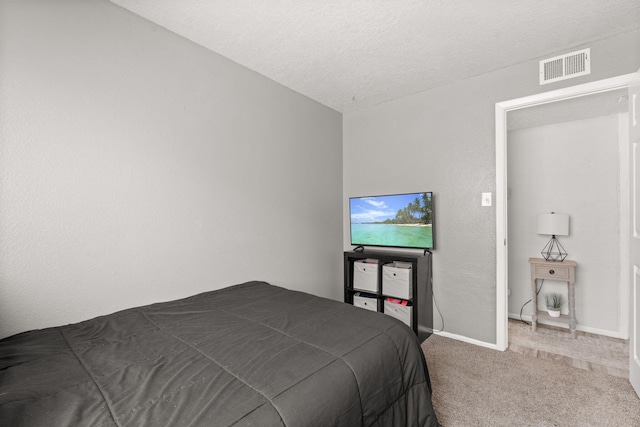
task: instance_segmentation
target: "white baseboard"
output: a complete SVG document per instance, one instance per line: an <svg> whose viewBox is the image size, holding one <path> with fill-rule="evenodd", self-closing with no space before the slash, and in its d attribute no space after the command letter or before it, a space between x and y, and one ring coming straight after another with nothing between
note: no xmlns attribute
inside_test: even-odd
<svg viewBox="0 0 640 427"><path fill-rule="evenodd" d="M442 331L434 331L433 334L471 344L475 345L500 351L495 343L489 343L460 335ZM584 332L606 336L614 338L625 339L618 331L613 331L583 326L578 324L575 329ZM564 323L549 321L545 320L541 320L537 323L561 327L568 329L568 325ZM518 314L509 313L508 315L510 319L520 320L520 315ZM523 315L521 319L531 323L531 315Z"/></svg>
<svg viewBox="0 0 640 427"><path fill-rule="evenodd" d="M614 331L595 328L577 324L576 326L576 330L588 333L611 337L621 339L627 339L618 331ZM545 319L540 319L537 323L569 329L567 324L562 322L556 322ZM522 315L522 319L521 319L519 314L508 313L508 317L511 319L517 320L523 320L531 323L531 315Z"/></svg>
<svg viewBox="0 0 640 427"><path fill-rule="evenodd" d="M496 350L498 350L496 343L489 343L477 340L463 336L446 332L441 332L443 331L438 332L434 331L433 334L437 335L472 344Z"/></svg>

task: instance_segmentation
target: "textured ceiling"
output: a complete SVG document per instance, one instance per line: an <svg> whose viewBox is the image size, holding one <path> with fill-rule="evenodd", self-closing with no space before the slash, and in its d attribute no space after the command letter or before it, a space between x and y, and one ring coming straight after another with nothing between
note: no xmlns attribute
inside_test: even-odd
<svg viewBox="0 0 640 427"><path fill-rule="evenodd" d="M110 0L116 4L340 112L352 111L522 62L557 55L575 47L640 28L640 0L326 0Z"/></svg>

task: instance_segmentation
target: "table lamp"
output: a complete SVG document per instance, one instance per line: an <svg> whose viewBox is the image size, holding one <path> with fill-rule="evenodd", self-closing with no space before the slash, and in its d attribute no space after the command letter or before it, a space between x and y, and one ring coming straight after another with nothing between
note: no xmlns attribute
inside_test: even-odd
<svg viewBox="0 0 640 427"><path fill-rule="evenodd" d="M557 261L562 262L568 255L556 237L558 235L569 236L569 216L566 214L557 214L552 212L549 214L538 214L537 219L537 233L544 235L551 235L552 237L542 250L541 253L545 260L550 261Z"/></svg>

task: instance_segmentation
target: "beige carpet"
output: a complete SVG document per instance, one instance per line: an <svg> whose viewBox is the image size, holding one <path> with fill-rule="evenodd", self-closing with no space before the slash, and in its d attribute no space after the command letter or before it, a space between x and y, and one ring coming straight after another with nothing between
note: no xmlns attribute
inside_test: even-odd
<svg viewBox="0 0 640 427"><path fill-rule="evenodd" d="M433 404L437 415L443 427L474 426L527 426L544 427L551 426L582 427L597 426L640 427L640 401L627 380L602 373L578 369L553 360L538 359L509 351L501 352L435 335L433 335L422 344L429 369L433 390Z"/></svg>

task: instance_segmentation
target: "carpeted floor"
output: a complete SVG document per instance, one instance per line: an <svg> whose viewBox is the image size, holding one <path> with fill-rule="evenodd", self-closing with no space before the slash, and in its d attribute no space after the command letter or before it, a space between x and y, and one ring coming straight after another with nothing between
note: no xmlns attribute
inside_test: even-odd
<svg viewBox="0 0 640 427"><path fill-rule="evenodd" d="M430 374L433 390L433 404L437 415L443 427L520 426L546 427L551 426L582 427L597 426L640 427L640 401L627 380L602 373L578 369L556 361L532 358L521 354L509 351L502 352L435 335L433 335L422 344Z"/></svg>

